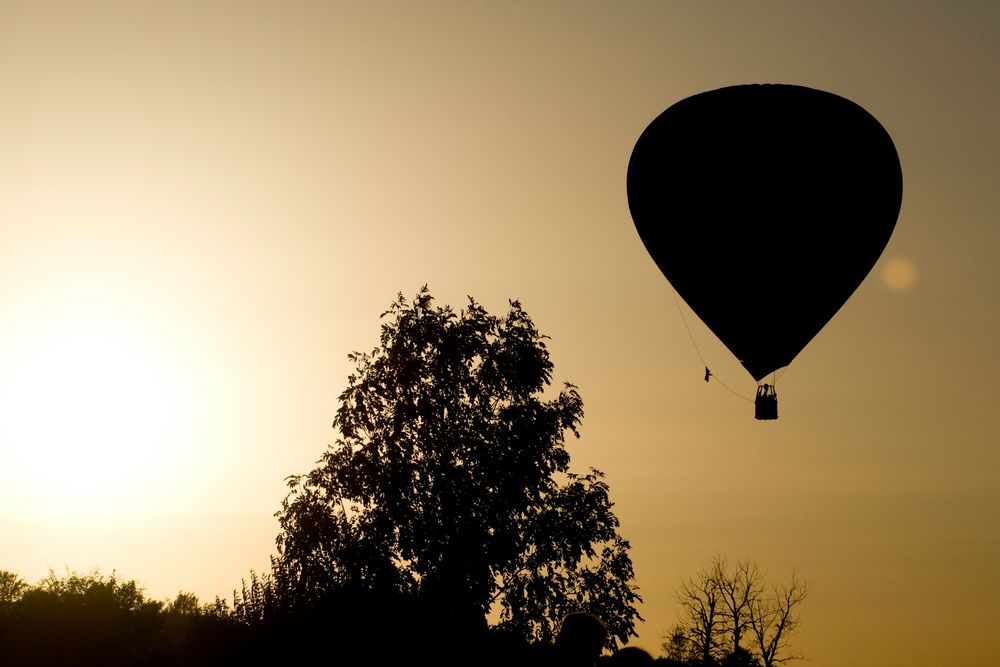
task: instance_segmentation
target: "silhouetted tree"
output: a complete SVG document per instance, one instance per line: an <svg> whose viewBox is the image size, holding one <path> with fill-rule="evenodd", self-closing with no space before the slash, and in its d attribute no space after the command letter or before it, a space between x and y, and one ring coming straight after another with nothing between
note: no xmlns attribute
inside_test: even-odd
<svg viewBox="0 0 1000 667"><path fill-rule="evenodd" d="M697 648L688 636L688 632L684 626L677 624L664 636L664 640L661 646L665 659L671 664L686 664L693 663L698 657Z"/></svg>
<svg viewBox="0 0 1000 667"><path fill-rule="evenodd" d="M740 646L726 654L719 663L719 667L760 667L760 663L753 653L749 650Z"/></svg>
<svg viewBox="0 0 1000 667"><path fill-rule="evenodd" d="M237 621L246 625L254 625L267 622L274 618L280 619L285 618L292 612L292 608L296 603L283 562L271 557L271 572L261 575L251 570L249 582L244 579L239 590L234 591L234 603L231 612L225 605L225 601L217 601L217 605L223 605L222 613L229 613Z"/></svg>
<svg viewBox="0 0 1000 667"><path fill-rule="evenodd" d="M713 564L696 575L683 581L675 596L682 607L681 625L693 658L708 666L724 655L723 638L725 633L723 603L716 564L713 560Z"/></svg>
<svg viewBox="0 0 1000 667"><path fill-rule="evenodd" d="M621 536L601 472L570 473L565 434L576 435L584 408L576 388L568 383L556 396L544 397L553 369L543 338L516 300L504 317L493 316L471 298L463 311L435 306L426 286L408 303L401 294L384 315L379 348L348 356L356 368L341 396L334 424L341 436L308 475L289 477L290 492L277 515L281 525L274 583L297 604L317 604L332 591L356 588L410 596L456 625L485 627L488 612L497 610L500 628L529 639L552 641L560 619L569 611L588 610L608 624L611 646L634 635L638 601L628 543Z"/></svg>
<svg viewBox="0 0 1000 667"><path fill-rule="evenodd" d="M807 595L808 589L806 583L798 579L793 572L791 580L787 585L773 586L769 596L761 596L756 599L750 609L750 619L756 648L765 667L774 667L796 659L802 659L801 654L791 653L789 636L798 628L800 620L798 607Z"/></svg>
<svg viewBox="0 0 1000 667"><path fill-rule="evenodd" d="M28 588L27 583L19 577L16 573L5 570L0 570L0 604L11 604L19 600L24 591Z"/></svg>
<svg viewBox="0 0 1000 667"><path fill-rule="evenodd" d="M725 632L729 640L726 650L732 655L740 655L743 637L750 630L752 605L761 599L763 574L756 562L746 559L737 562L731 571L726 559L717 557L713 562L712 567L722 603Z"/></svg>
<svg viewBox="0 0 1000 667"><path fill-rule="evenodd" d="M740 560L731 568L725 558L716 557L707 568L683 582L676 594L683 610L680 624L674 627L662 646L667 658L679 664L762 665L772 667L800 656L788 654L788 637L798 625L797 607L806 594L806 585L793 575L789 585L772 587L769 594L764 587L765 575L754 560Z"/></svg>

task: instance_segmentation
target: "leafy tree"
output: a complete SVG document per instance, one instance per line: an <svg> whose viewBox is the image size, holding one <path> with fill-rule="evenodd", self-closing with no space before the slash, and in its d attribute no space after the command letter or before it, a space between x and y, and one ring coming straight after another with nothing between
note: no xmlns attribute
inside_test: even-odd
<svg viewBox="0 0 1000 667"><path fill-rule="evenodd" d="M204 613L203 608L195 594L181 591L177 595L175 599L166 603L163 610L166 614L184 617L195 617Z"/></svg>
<svg viewBox="0 0 1000 667"><path fill-rule="evenodd" d="M101 574L97 569L88 574L69 572L64 577L59 577L52 571L32 589L32 593L49 595L56 598L68 608L85 608L113 612L159 611L163 602L146 599L142 586L134 580L124 581L114 572L107 576Z"/></svg>
<svg viewBox="0 0 1000 667"><path fill-rule="evenodd" d="M5 570L0 570L0 604L11 604L18 601L23 593L28 587L27 583L19 577L16 573Z"/></svg>
<svg viewBox="0 0 1000 667"><path fill-rule="evenodd" d="M8 613L7 638L0 638L0 663L6 661L12 664L132 664L142 658L150 657L151 646L149 640L158 628L163 603L147 599L136 581L123 581L114 572L108 577L95 570L88 574L69 572L61 577L52 572L33 586L26 587Z"/></svg>
<svg viewBox="0 0 1000 667"><path fill-rule="evenodd" d="M533 640L552 640L561 616L572 610L589 610L607 623L612 647L635 635L637 593L627 541L620 537L607 486L601 472L571 473L565 441L568 432L577 437L584 406L575 386L567 384L554 396L545 396L554 369L543 339L519 303L513 300L505 316L492 316L472 298L462 311L436 306L426 286L408 303L401 294L384 315L379 346L370 352L349 355L355 367L342 394L334 425L341 435L307 475L289 477L289 493L277 514L281 528L272 583L278 591L270 606L281 608L281 595L299 605L316 605L332 592L359 588L416 599L456 625L484 627L491 611L499 618L499 627ZM266 585L255 596L252 585L247 592L256 601L264 601Z"/></svg>

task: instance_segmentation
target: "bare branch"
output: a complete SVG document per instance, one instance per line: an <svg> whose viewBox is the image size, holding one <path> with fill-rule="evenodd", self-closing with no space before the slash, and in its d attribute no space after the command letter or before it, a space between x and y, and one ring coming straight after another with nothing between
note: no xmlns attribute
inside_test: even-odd
<svg viewBox="0 0 1000 667"><path fill-rule="evenodd" d="M751 607L751 626L758 650L765 667L774 667L796 659L802 659L801 654L790 652L790 637L798 627L800 620L797 608L809 592L806 582L799 580L793 571L790 583L783 586L773 586L769 597L761 599Z"/></svg>

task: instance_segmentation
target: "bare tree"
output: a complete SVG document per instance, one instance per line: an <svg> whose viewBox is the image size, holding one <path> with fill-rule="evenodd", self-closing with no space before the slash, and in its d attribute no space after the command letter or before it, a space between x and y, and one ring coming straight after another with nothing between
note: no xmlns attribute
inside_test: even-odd
<svg viewBox="0 0 1000 667"><path fill-rule="evenodd" d="M723 655L723 641L725 630L725 622L721 588L719 584L719 563L717 558L710 567L701 571L695 576L684 581L676 593L677 600L684 609L681 623L690 644L691 653L704 664L708 664Z"/></svg>
<svg viewBox="0 0 1000 667"><path fill-rule="evenodd" d="M721 599L726 632L730 638L727 652L736 653L741 647L742 638L751 628L751 609L762 595L764 574L756 563L749 559L738 561L731 573L725 559L717 558L713 561L712 567Z"/></svg>
<svg viewBox="0 0 1000 667"><path fill-rule="evenodd" d="M725 559L717 555L709 565L695 576L684 581L675 594L683 609L679 623L662 646L671 659L706 664L742 656L752 661L759 657L765 667L775 667L802 656L790 652L790 636L799 625L798 606L807 594L807 585L793 574L789 584L765 589L765 572L751 559L740 560L732 568Z"/></svg>
<svg viewBox="0 0 1000 667"><path fill-rule="evenodd" d="M802 654L791 652L790 637L798 627L800 620L798 608L808 592L806 583L799 580L793 572L790 584L782 586L772 586L771 595L758 597L750 607L750 622L756 649L765 667L774 667L795 659L802 659Z"/></svg>

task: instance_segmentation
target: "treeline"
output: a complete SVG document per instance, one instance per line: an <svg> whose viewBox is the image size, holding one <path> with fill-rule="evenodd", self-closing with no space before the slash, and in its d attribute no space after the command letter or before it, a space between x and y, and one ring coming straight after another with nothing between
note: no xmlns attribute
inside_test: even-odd
<svg viewBox="0 0 1000 667"><path fill-rule="evenodd" d="M287 664L320 656L329 664L423 664L428 659L439 665L467 663L489 665L552 665L553 647L533 644L492 628L443 628L433 610L421 608L412 599L345 590L310 608L282 609L264 602L273 586L255 575L234 595L233 604L219 598L203 605L193 594L181 592L172 600L149 599L138 582L95 571L85 574L67 572L63 577L52 572L32 586L12 572L0 570L0 664L5 667L65 665L166 666L190 665Z"/></svg>
<svg viewBox="0 0 1000 667"><path fill-rule="evenodd" d="M501 629L472 624L458 626L448 620L447 609L436 609L410 596L363 589L343 589L311 603L298 599L278 566L269 575L252 574L233 595L232 602L218 598L204 605L191 593L180 592L173 600L151 600L137 582L96 571L59 576L52 572L32 586L12 572L0 570L0 664L6 667L54 665L161 666L277 663L286 664L321 656L330 664L406 665L410 664L543 665L564 664L556 641L533 642ZM666 636L658 659L629 647L598 659L597 665L668 665L672 667L773 667L801 657L789 642L799 623L798 608L807 593L805 584L793 576L788 583L766 585L765 575L754 561L744 560L732 566L719 557L706 568L683 582L676 594L682 610L678 623Z"/></svg>
<svg viewBox="0 0 1000 667"><path fill-rule="evenodd" d="M223 657L244 644L247 638L247 630L233 621L227 604L218 600L213 604L203 605L191 593L179 593L174 600L152 600L135 581L121 579L114 573L106 576L97 571L86 574L70 572L61 577L53 572L32 586L13 573L0 570L0 665L201 665Z"/></svg>

